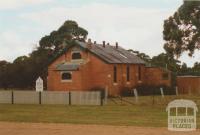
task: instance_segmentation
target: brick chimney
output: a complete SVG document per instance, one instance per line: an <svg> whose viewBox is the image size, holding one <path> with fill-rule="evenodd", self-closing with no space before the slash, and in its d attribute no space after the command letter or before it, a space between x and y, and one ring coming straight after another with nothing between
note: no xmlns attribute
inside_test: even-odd
<svg viewBox="0 0 200 135"><path fill-rule="evenodd" d="M119 45L118 47L118 42L116 42L116 49L118 49Z"/></svg>
<svg viewBox="0 0 200 135"><path fill-rule="evenodd" d="M92 48L92 42L90 38L89 37L87 44L87 48L90 49Z"/></svg>
<svg viewBox="0 0 200 135"><path fill-rule="evenodd" d="M103 46L105 49L106 44L105 46L105 41L103 41Z"/></svg>

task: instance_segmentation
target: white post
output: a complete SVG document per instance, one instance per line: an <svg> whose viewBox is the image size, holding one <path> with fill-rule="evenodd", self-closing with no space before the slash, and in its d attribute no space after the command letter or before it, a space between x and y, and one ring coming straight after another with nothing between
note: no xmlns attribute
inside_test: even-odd
<svg viewBox="0 0 200 135"><path fill-rule="evenodd" d="M178 87L176 85L176 96L178 96Z"/></svg>
<svg viewBox="0 0 200 135"><path fill-rule="evenodd" d="M106 86L105 93L104 92L105 95L104 100L104 104L107 104L108 92L108 86Z"/></svg>
<svg viewBox="0 0 200 135"><path fill-rule="evenodd" d="M162 98L164 98L164 95L163 88L160 88L160 90Z"/></svg>
<svg viewBox="0 0 200 135"><path fill-rule="evenodd" d="M137 89L134 89L134 93L136 104L138 101L138 94Z"/></svg>

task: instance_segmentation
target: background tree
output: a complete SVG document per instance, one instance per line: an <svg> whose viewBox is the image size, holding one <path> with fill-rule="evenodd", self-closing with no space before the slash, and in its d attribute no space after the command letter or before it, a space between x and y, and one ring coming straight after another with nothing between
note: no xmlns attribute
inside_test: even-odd
<svg viewBox="0 0 200 135"><path fill-rule="evenodd" d="M49 54L54 55L58 54L58 53L62 52L62 51L66 46L67 45L71 44L72 41L77 40L81 41L85 41L86 38L88 34L87 30L86 30L78 25L78 24L74 21L69 20L65 22L58 30L54 31L51 32L50 35L45 36L42 38L41 39L39 43L40 45L40 49L44 49L49 51Z"/></svg>
<svg viewBox="0 0 200 135"><path fill-rule="evenodd" d="M158 55L153 57L151 61L151 64L156 66L166 68L171 71L175 73L177 73L179 70L181 66L180 65L181 62L172 58L168 55L166 53L162 53Z"/></svg>
<svg viewBox="0 0 200 135"><path fill-rule="evenodd" d="M151 57L148 55L144 53L130 49L128 51L132 53L133 54L134 54L146 62L149 63L151 62Z"/></svg>
<svg viewBox="0 0 200 135"><path fill-rule="evenodd" d="M9 73L8 75L10 63L6 61L0 61L0 87L5 88L3 89L7 89L9 86L10 82Z"/></svg>
<svg viewBox="0 0 200 135"><path fill-rule="evenodd" d="M199 50L200 48L200 1L184 1L183 5L175 12L173 16L171 16L166 20L164 22L164 28L163 35L164 39L166 42L164 46L164 48L170 57L175 57L173 56L179 57L183 52L188 51L189 56L192 56L195 50Z"/></svg>
<svg viewBox="0 0 200 135"><path fill-rule="evenodd" d="M4 88L5 89L9 88L30 89L34 89L35 85L35 81L40 75L43 79L46 87L47 69L48 65L51 60L52 60L63 51L64 51L67 46L72 44L75 40L83 41L84 42L88 34L88 32L84 29L78 26L78 24L74 21L68 20L57 30L50 33L51 34L43 37L42 37L39 43L39 46L28 55L30 56L21 56L17 58L11 63L4 61L0 61L0 88Z"/></svg>

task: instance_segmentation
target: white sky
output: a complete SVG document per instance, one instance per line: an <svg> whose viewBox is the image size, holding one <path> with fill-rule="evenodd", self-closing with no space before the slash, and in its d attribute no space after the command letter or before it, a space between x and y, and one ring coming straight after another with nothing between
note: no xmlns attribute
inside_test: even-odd
<svg viewBox="0 0 200 135"><path fill-rule="evenodd" d="M127 49L131 49L140 51L150 55L150 56L154 56L164 52L163 47L164 42L162 38L163 25L163 21L173 14L182 3L182 0L165 0L161 1L157 0L142 1L130 0L115 0L117 1L109 0L95 0L91 2L91 0L78 0L74 2L73 0L7 0L5 1L0 1L0 20L1 18L0 27L0 60L4 59L10 61L14 60L17 57L23 55L28 55L38 43L41 37L48 35L51 31L55 30L64 23L64 21L69 19L74 20L82 27L88 30L89 34L88 37L100 43L104 40L112 44L119 41L119 45ZM190 65L191 65L196 61L200 59L200 57L190 58L185 55L180 59Z"/></svg>

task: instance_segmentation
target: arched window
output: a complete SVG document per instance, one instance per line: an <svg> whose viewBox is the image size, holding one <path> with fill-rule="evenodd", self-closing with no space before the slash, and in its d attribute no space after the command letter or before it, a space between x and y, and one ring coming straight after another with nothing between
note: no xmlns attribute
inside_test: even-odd
<svg viewBox="0 0 200 135"><path fill-rule="evenodd" d="M71 80L72 78L72 76L70 72L66 73L62 73L62 80Z"/></svg>
<svg viewBox="0 0 200 135"><path fill-rule="evenodd" d="M131 67L127 66L127 77L126 75L127 79L127 82L131 81L130 80L130 68Z"/></svg>
<svg viewBox="0 0 200 135"><path fill-rule="evenodd" d="M81 55L81 53L79 52L76 52L72 53L72 60L77 60L82 58Z"/></svg>
<svg viewBox="0 0 200 135"><path fill-rule="evenodd" d="M142 67L138 66L138 80L141 81L141 68Z"/></svg>
<svg viewBox="0 0 200 135"><path fill-rule="evenodd" d="M117 68L118 67L114 66L114 76L113 77L114 83L117 83Z"/></svg>

